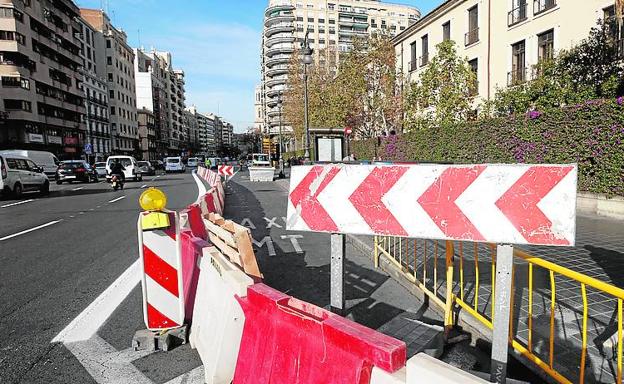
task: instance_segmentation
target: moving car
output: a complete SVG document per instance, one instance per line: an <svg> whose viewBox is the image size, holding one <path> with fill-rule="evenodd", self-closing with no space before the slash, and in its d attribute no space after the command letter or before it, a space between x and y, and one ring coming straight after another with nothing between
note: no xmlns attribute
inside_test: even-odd
<svg viewBox="0 0 624 384"><path fill-rule="evenodd" d="M106 163L106 175L107 181L110 181L110 172L111 166L114 161L119 160L125 169L124 172L125 180L127 181L131 179L135 181L142 181L142 175L139 170L137 161L134 157L125 155L117 155L108 157Z"/></svg>
<svg viewBox="0 0 624 384"><path fill-rule="evenodd" d="M98 177L105 177L107 173L106 168L106 162L96 162L94 165L94 167L96 171Z"/></svg>
<svg viewBox="0 0 624 384"><path fill-rule="evenodd" d="M139 172L143 175L146 175L151 176L155 175L156 171L155 167L152 165L150 161L138 161Z"/></svg>
<svg viewBox="0 0 624 384"><path fill-rule="evenodd" d="M192 158L188 158L187 162L187 166L190 168L195 168L197 167L199 163L199 159L196 157L190 157Z"/></svg>
<svg viewBox="0 0 624 384"><path fill-rule="evenodd" d="M182 157L168 157L166 158L165 159L165 172L169 173L170 172L185 172L185 166L182 161Z"/></svg>
<svg viewBox="0 0 624 384"><path fill-rule="evenodd" d="M21 150L13 149L9 150L3 151L4 153L18 155L29 159L33 161L37 166L41 167L46 175L50 177L55 176L59 162L58 158L50 152L33 150Z"/></svg>
<svg viewBox="0 0 624 384"><path fill-rule="evenodd" d="M62 161L59 165L55 177L56 183L60 185L64 182L82 181L88 183L92 182L97 182L98 180L97 174L95 169L89 165L89 163L83 160L71 160L69 161Z"/></svg>
<svg viewBox="0 0 624 384"><path fill-rule="evenodd" d="M25 157L9 153L0 152L0 192L4 197L11 195L18 199L23 192L32 191L38 191L43 195L49 194L49 181L42 168L37 165L31 160Z"/></svg>

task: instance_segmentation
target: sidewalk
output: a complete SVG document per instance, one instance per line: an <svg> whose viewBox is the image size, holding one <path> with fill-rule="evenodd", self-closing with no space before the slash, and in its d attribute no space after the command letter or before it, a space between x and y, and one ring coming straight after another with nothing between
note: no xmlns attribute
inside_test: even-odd
<svg viewBox="0 0 624 384"><path fill-rule="evenodd" d="M560 248L531 246L520 248L531 254L564 267L619 287L624 287L624 222L596 217L578 216L577 221L577 246ZM552 366L572 382L579 382L582 341L583 302L580 284L555 273L554 357ZM617 330L617 299L587 287L588 313L587 355L585 373L585 383L615 383L616 360L603 357L600 352L604 341ZM476 296L478 312L490 320L492 312L492 251L487 245L479 244L475 255L475 243L462 243L461 248L456 242L454 265L455 269L454 293L461 298L459 270L463 263L464 301L474 307ZM387 250L403 265L407 272L421 280L426 272L426 286L433 290L435 284L439 296L444 297L446 290L444 277L445 263L445 242L438 242L437 278L434 278L434 262L435 242L402 238L396 242L390 240ZM551 292L549 271L534 266L533 271L532 340L533 352L548 365L550 356L550 332ZM512 327L513 335L526 346L529 332L528 265L523 259L515 258L515 275L514 308ZM482 324L473 320L470 325L477 325L482 336L489 338L492 332ZM359 238L372 244L372 238ZM468 313L462 313L463 318L470 317ZM479 283L477 292L476 278L478 274ZM425 250L428 260L424 266ZM464 258L460 263L460 252Z"/></svg>

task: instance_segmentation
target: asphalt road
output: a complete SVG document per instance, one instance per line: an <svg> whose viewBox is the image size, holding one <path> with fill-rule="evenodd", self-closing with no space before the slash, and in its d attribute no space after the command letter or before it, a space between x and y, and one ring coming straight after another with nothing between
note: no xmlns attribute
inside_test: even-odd
<svg viewBox="0 0 624 384"><path fill-rule="evenodd" d="M190 172L144 178L143 182L128 182L124 191L113 191L106 182L89 184L75 183L58 186L53 183L50 197L26 194L19 200L0 200L0 296L0 382L85 383L96 382L62 343L51 343L52 339L77 316L138 258L136 223L139 210L138 198L146 186L156 186L168 195L168 209L180 209L196 200L198 188ZM129 347L135 330L143 328L140 290L137 285L97 334L120 351ZM150 372L151 364L145 363L142 371ZM197 358L190 356L187 360L197 362Z"/></svg>

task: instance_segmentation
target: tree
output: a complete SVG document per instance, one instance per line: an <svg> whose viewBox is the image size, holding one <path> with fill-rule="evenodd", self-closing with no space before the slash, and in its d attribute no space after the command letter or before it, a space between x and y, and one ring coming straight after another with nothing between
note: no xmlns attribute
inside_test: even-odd
<svg viewBox="0 0 624 384"><path fill-rule="evenodd" d="M476 75L465 59L458 56L454 41L448 40L436 45L436 54L416 81L408 85L409 89L406 93L406 110L408 125L412 128L418 128L431 123L438 125L467 119L469 113L473 108L476 83Z"/></svg>

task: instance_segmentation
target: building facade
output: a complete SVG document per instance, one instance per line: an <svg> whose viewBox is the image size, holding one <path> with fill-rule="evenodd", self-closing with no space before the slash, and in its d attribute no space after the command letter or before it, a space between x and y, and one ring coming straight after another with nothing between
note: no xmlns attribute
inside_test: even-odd
<svg viewBox="0 0 624 384"><path fill-rule="evenodd" d="M411 81L417 79L435 53L435 46L444 40L454 40L460 57L465 57L477 76L477 100L487 100L493 98L497 89L515 85L530 80L534 75L532 68L541 60L550 58L559 50L568 48L579 43L588 36L590 30L598 20L614 14L614 0L590 0L578 1L556 0L516 0L510 1L488 0L448 0L394 38L398 69Z"/></svg>
<svg viewBox="0 0 624 384"><path fill-rule="evenodd" d="M83 149L86 157L93 161L103 161L112 153L111 134L108 115L109 111L108 100L109 95L105 69L105 42L103 34L95 29L88 23L79 17L80 32L77 36L81 46L80 55L83 63L80 70L83 77L82 82L82 88L85 98L86 113L85 117L86 131L85 145Z"/></svg>
<svg viewBox="0 0 624 384"><path fill-rule="evenodd" d="M63 158L80 158L85 140L85 103L82 87L83 77L80 70L83 64L80 54L81 45L77 37L80 33L79 10L71 0L41 0L37 1L23 0L0 0L0 148L13 148L47 150Z"/></svg>
<svg viewBox="0 0 624 384"><path fill-rule="evenodd" d="M198 153L208 156L216 156L215 135L215 116L201 113L197 109L195 105L186 108L185 113L190 130L196 129L198 144Z"/></svg>
<svg viewBox="0 0 624 384"><path fill-rule="evenodd" d="M278 98L285 90L288 77L288 67L293 53L299 46L308 32L310 45L315 51L315 61L320 60L320 51L326 48L330 52L335 52L337 62L340 52L349 51L353 46L353 39L357 36L367 36L379 31L389 34L393 36L405 30L420 17L420 12L413 7L369 0L270 0L265 12L261 51L261 69L262 80L259 98L261 102L262 124L263 133L273 136L279 133L279 117ZM291 132L291 127L283 121L283 132Z"/></svg>
<svg viewBox="0 0 624 384"><path fill-rule="evenodd" d="M222 138L222 142L224 146L228 146L232 145L233 141L233 125L227 121L223 120L222 123L222 130L221 134Z"/></svg>
<svg viewBox="0 0 624 384"><path fill-rule="evenodd" d="M114 27L106 13L101 10L87 9L82 8L80 12L83 18L96 30L103 34L105 41L105 53L106 77L109 94L109 114L111 134L113 138L112 142L115 153L140 156L140 152L137 118L136 95L133 65L134 61L134 52L127 42L127 37L126 33Z"/></svg>
<svg viewBox="0 0 624 384"><path fill-rule="evenodd" d="M259 83L255 88L254 97L254 123L253 128L261 132L264 131L264 99L262 89L262 87Z"/></svg>
<svg viewBox="0 0 624 384"><path fill-rule="evenodd" d="M141 155L140 159L150 161L156 160L161 158L157 152L156 130L155 121L155 117L154 112L144 108L142 108L137 110L137 118L139 141Z"/></svg>

